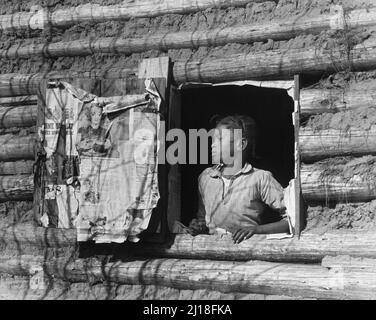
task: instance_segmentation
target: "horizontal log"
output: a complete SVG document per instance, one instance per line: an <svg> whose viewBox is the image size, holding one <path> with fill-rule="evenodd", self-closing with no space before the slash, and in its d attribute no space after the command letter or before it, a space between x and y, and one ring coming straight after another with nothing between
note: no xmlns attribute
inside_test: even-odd
<svg viewBox="0 0 376 320"><path fill-rule="evenodd" d="M215 83L227 81L242 80L248 79L253 80L291 79L294 74L319 74L347 70L351 63L353 71L376 69L376 40L371 38L363 43L353 46L349 53L346 47L339 45L329 49L321 48L284 49L236 54L230 54L220 58L211 57L198 60L179 60L173 63L173 77L178 84L186 82L210 82ZM103 76L103 72L97 71L78 73L70 73L60 74L56 72L47 74L19 75L0 75L0 95L9 96L35 94L41 79L50 78L98 77ZM135 72L136 67L124 70L118 69L104 72L104 77L125 77ZM351 56L351 60L346 59Z"/></svg>
<svg viewBox="0 0 376 320"><path fill-rule="evenodd" d="M118 37L112 37L93 39L84 39L52 43L31 44L25 46L15 45L0 51L0 57L9 59L24 58L29 58L33 56L53 57L68 56L81 56L90 55L96 53L116 53L129 54L142 52L150 50L159 50L166 51L170 49L182 49L186 48L195 49L202 46L221 46L231 43L248 43L265 41L269 39L276 40L284 40L293 38L301 34L318 34L329 29L340 30L354 23L359 27L372 23L376 24L376 8L370 8L368 12L365 9L352 11L352 17L357 17L357 21L349 21L343 22L344 13L340 6L335 12L324 15L323 14L313 17L298 17L295 19L276 20L271 22L236 26L221 28L215 28L211 30L202 30L175 32L157 32L157 33L138 38L119 39ZM363 18L364 14L369 20ZM363 17L360 21L358 17Z"/></svg>
<svg viewBox="0 0 376 320"><path fill-rule="evenodd" d="M266 239L266 235L257 235L237 245L234 245L230 236L206 236L204 235L193 237L186 235L176 235L173 242L163 246L154 244L146 244L138 246L134 246L131 252L136 255L192 259L209 259L241 261L256 260L287 262L308 262L310 263L319 262L326 256L347 255L357 257L376 257L376 250L368 251L372 244L372 239L376 239L371 232L367 232L360 234L356 232L346 231L339 232L328 232L324 235L312 234L303 232L300 239L295 238L276 240ZM358 243L352 241L359 241Z"/></svg>
<svg viewBox="0 0 376 320"><path fill-rule="evenodd" d="M356 156L368 154L376 154L376 125L373 125L370 130L363 130L355 128L351 128L345 131L337 129L329 129L321 130L309 128L301 128L299 134L300 153L303 161L307 162L311 162L330 157L351 155Z"/></svg>
<svg viewBox="0 0 376 320"><path fill-rule="evenodd" d="M54 80L63 79L67 81L79 78L102 79L116 79L118 78L131 79L136 77L137 67L133 68L128 68L118 69L114 68L106 69L97 69L89 71L75 72L76 71L61 72L51 71L51 72L31 74L18 74L20 73L4 74L0 75L0 97L7 97L31 95L36 95L40 89L40 84L43 79L49 79Z"/></svg>
<svg viewBox="0 0 376 320"><path fill-rule="evenodd" d="M43 283L30 282L30 277L19 277L7 276L3 274L0 283L0 300L115 300L211 300L215 301L222 300L285 300L302 299L297 297L255 294L248 294L235 292L227 293L205 289L195 290L182 290L165 286L147 285L119 285L115 283L106 282L93 284L89 282L71 284L67 287L67 282L56 279L45 279Z"/></svg>
<svg viewBox="0 0 376 320"><path fill-rule="evenodd" d="M376 272L366 271L361 272L344 270L339 273L317 265L277 263L258 261L238 262L179 259L145 259L128 261L124 262L120 261L104 263L98 260L90 259L62 259L37 261L36 257L28 256L20 256L15 258L5 257L0 258L0 272L11 274L29 276L34 275L38 267L51 277L71 282L85 282L89 280L97 282L111 282L119 284L144 285L160 285L180 289L196 290L201 289L217 290L226 293L235 292L277 295L287 295L309 298L332 299L376 299Z"/></svg>
<svg viewBox="0 0 376 320"><path fill-rule="evenodd" d="M0 107L0 128L24 127L28 127L36 125L37 113L37 105L27 105L25 106L18 106Z"/></svg>
<svg viewBox="0 0 376 320"><path fill-rule="evenodd" d="M322 266L327 268L348 269L356 269L360 270L365 269L371 269L375 271L376 271L376 259L362 258L357 257L357 258L352 257L347 255L342 255L340 256L328 256L324 257L321 263Z"/></svg>
<svg viewBox="0 0 376 320"><path fill-rule="evenodd" d="M362 107L364 102L364 107L368 107L368 103L361 98L365 97L369 97L367 93L364 95L360 95L361 99L360 103L349 105L346 103L343 89L302 89L300 92L300 104L301 108L300 110L302 115L310 115L323 113L328 112L333 113L351 108Z"/></svg>
<svg viewBox="0 0 376 320"><path fill-rule="evenodd" d="M0 202L15 200L32 200L33 196L33 175L9 175L7 176L0 176Z"/></svg>
<svg viewBox="0 0 376 320"><path fill-rule="evenodd" d="M33 167L34 161L32 160L23 160L19 161L0 162L0 175L9 175L28 174L32 174L33 172Z"/></svg>
<svg viewBox="0 0 376 320"><path fill-rule="evenodd" d="M34 159L34 151L36 139L34 135L24 136L20 137L10 134L6 134L4 135L0 135L0 146L1 144L0 153L0 161L5 161L21 159L23 160Z"/></svg>
<svg viewBox="0 0 376 320"><path fill-rule="evenodd" d="M319 48L283 49L237 54L229 54L225 57L221 58L217 58L211 57L198 60L182 61L175 62L173 72L175 81L179 83L200 81L201 82L220 82L225 81L251 79L255 80L284 79L291 79L294 74L306 74L317 75L330 72L334 73L345 70L351 65L353 71L358 71L376 69L376 39L369 39L363 43L355 45L349 50L341 45L337 45L332 48ZM350 60L346 57L350 56Z"/></svg>
<svg viewBox="0 0 376 320"><path fill-rule="evenodd" d="M269 39L278 40L290 39L301 34L318 34L326 30L343 30L350 26L359 27L368 26L376 24L376 8L354 10L344 15L342 7L335 6L333 13L314 17L301 17L296 19L278 20L264 24L245 25L201 31L169 32L158 33L139 38L127 39L120 39L115 37L101 38L93 40L80 40L52 43L33 44L25 46L16 45L0 51L0 57L11 59L22 58L28 58L32 56L56 57L63 56L79 56L90 55L94 53L118 53L129 54L152 50L164 50L189 48L193 49L203 46L221 46L231 43L249 43L259 41L265 41Z"/></svg>
<svg viewBox="0 0 376 320"><path fill-rule="evenodd" d="M250 3L263 2L264 0L190 0L155 0L149 1L132 1L122 5L102 6L95 4L87 4L65 9L59 9L52 12L46 9L35 10L34 12L18 13L0 16L0 31L14 31L20 29L44 29L47 25L64 28L80 23L100 22L116 20L124 20L133 18L154 17L166 14L186 14L210 8L222 8L244 6Z"/></svg>
<svg viewBox="0 0 376 320"><path fill-rule="evenodd" d="M341 169L334 164L329 169L316 163L311 165L303 164L301 167L300 175L301 179L301 187L303 196L306 202L310 203L315 202L354 202L365 202L376 199L376 185L374 175L362 173L355 174L350 177L346 177L345 174L340 174ZM329 172L331 168L333 172Z"/></svg>
<svg viewBox="0 0 376 320"><path fill-rule="evenodd" d="M345 231L340 232L328 232L323 235L305 233L303 232L300 239L295 238L279 240L269 240L263 235L254 236L238 245L234 245L230 236L206 236L202 235L193 238L186 235L177 235L172 243L164 245L146 244L138 246L134 246L131 250L134 255L191 259L208 259L241 261L256 260L287 262L304 262L311 263L320 262L325 256L348 255L356 257L366 256L376 258L376 250L368 251L368 248L372 246L371 238L374 239L370 232L360 234L355 232ZM360 241L360 243L355 243L350 241Z"/></svg>
<svg viewBox="0 0 376 320"><path fill-rule="evenodd" d="M4 135L11 134L18 135L20 134L25 135L26 133L29 134L35 134L36 130L36 126L31 126L33 127L18 127L4 128L0 129L0 135Z"/></svg>
<svg viewBox="0 0 376 320"><path fill-rule="evenodd" d="M372 108L376 107L376 98L375 94L376 86L376 80L371 80L367 81L359 81L357 87L352 87L340 89L302 89L300 95L301 115L310 115L328 112L333 113L352 109L363 108ZM363 85L363 89L359 87Z"/></svg>
<svg viewBox="0 0 376 320"><path fill-rule="evenodd" d="M0 106L3 107L25 105L36 105L37 103L37 97L36 95L32 95L30 96L24 96L8 97L0 98Z"/></svg>
<svg viewBox="0 0 376 320"><path fill-rule="evenodd" d="M255 235L249 239L239 244L234 244L230 236L201 235L194 237L184 234L171 235L164 244L142 243L120 245L117 249L120 255L129 254L133 256L142 256L193 259L205 259L237 261L260 260L279 262L302 262L315 263L320 262L326 256L348 255L354 257L376 258L376 248L374 244L376 240L376 234L372 232L361 232L342 230L340 231L330 231L322 235L311 233L303 232L300 239L292 238L279 240L267 239L265 235ZM30 225L16 225L14 226L0 228L0 241L9 245L16 243L21 246L28 245L40 248L67 248L76 249L76 229L61 229L37 227Z"/></svg>
<svg viewBox="0 0 376 320"><path fill-rule="evenodd" d="M6 128L23 127L30 127L36 125L37 113L37 105L28 105L24 106L16 106L0 107L0 129ZM133 95L118 96L106 97L99 97L98 101L106 104L113 103L117 105L130 105L140 103L145 100L145 94L137 94Z"/></svg>
<svg viewBox="0 0 376 320"><path fill-rule="evenodd" d="M342 89L311 89L307 88L300 91L300 97L301 115L310 115L328 112L333 113L351 109L376 107L376 98L375 94L376 86L376 80L365 80L357 82L355 86L350 84L350 86ZM32 105L37 103L37 96L32 95L30 96L17 96L0 98L0 106ZM61 78L68 75L61 74L59 77Z"/></svg>
<svg viewBox="0 0 376 320"><path fill-rule="evenodd" d="M29 224L16 224L16 225L0 228L0 242L8 244L16 243L20 245L20 247L27 245L38 247L43 249L48 248L63 248L72 247L74 251L77 244L76 239L76 229L70 229L46 228L36 226Z"/></svg>
<svg viewBox="0 0 376 320"><path fill-rule="evenodd" d="M41 9L39 10L34 10L30 12L17 12L13 14L0 15L0 32L15 32L21 29L44 29L46 25L46 22L48 18L48 11Z"/></svg>

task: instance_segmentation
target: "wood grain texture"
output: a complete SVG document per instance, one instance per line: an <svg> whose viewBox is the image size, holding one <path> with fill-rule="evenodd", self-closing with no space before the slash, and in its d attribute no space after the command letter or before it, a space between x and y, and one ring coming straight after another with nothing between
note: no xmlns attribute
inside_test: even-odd
<svg viewBox="0 0 376 320"><path fill-rule="evenodd" d="M37 103L37 96L35 95L28 95L30 96L26 96L6 97L0 97L0 106L3 107L25 105L36 105Z"/></svg>
<svg viewBox="0 0 376 320"><path fill-rule="evenodd" d="M150 50L157 50L166 51L172 49L196 49L200 47L215 46L223 46L229 43L243 43L262 42L271 39L277 41L290 39L302 34L318 34L326 30L335 29L342 29L344 26L332 23L341 13L336 12L328 14L324 14L312 17L307 17L301 16L294 19L275 20L270 22L253 24L245 24L237 26L217 28L205 30L170 32L169 31L153 33L143 37L122 39L117 37L109 37L93 39L84 39L69 41L50 43L33 44L21 46L17 44L6 49L0 50L0 57L5 59L28 58L35 56L49 57L72 56L81 56L90 55L96 53L114 53L129 54L142 52ZM363 20L357 23L358 26L365 24L369 25L369 20ZM373 10L373 16L368 15L375 24L376 10Z"/></svg>
<svg viewBox="0 0 376 320"><path fill-rule="evenodd" d="M351 155L358 156L368 154L376 154L376 125L374 125L368 130L363 130L355 128L350 128L347 130L331 129L319 130L308 128L301 128L299 134L300 153L304 162L311 162L330 157Z"/></svg>
<svg viewBox="0 0 376 320"><path fill-rule="evenodd" d="M350 56L348 55L345 47L339 46L327 49L323 48L282 49L257 52L229 54L225 57L213 57L196 60L178 60L174 62L173 71L173 77L177 84L187 82L211 82L215 83L227 81L244 80L248 79L259 80L291 79L294 74L320 74L345 70L351 65L353 71L371 70L376 68L376 40L370 39L351 48ZM27 95L36 93L36 87L42 78L54 78L75 77L75 72L68 72L64 74L57 72L52 72L45 74L22 75L18 74L4 74L0 76L0 95L5 96ZM123 70L119 69L103 72L96 70L85 72L77 72L77 77L123 77L137 72L134 67Z"/></svg>
<svg viewBox="0 0 376 320"><path fill-rule="evenodd" d="M0 107L0 128L24 127L28 127L36 125L37 109L37 105L30 105L28 106L18 106Z"/></svg>
<svg viewBox="0 0 376 320"><path fill-rule="evenodd" d="M333 299L376 299L376 272L372 270L363 271L347 270L333 270L317 265L282 263L275 263L259 261L237 262L208 260L166 259L139 259L125 262L119 261L105 263L94 259L64 259L46 260L42 257L26 256L20 256L15 258L5 257L0 258L0 272L18 275L31 275L38 266L43 268L44 272L50 276L70 282L84 282L90 279L94 282L110 282L119 284L142 285L160 285L180 289L196 290L201 289L217 290L226 293L237 292L276 295L287 295L308 298Z"/></svg>
<svg viewBox="0 0 376 320"><path fill-rule="evenodd" d="M150 243L126 244L119 247L117 253L123 255L165 258L200 259L206 259L236 261L258 260L280 262L300 262L315 263L320 262L326 256L348 255L353 257L376 258L376 248L374 244L376 240L375 232L340 230L342 231L329 231L322 235L312 233L302 232L300 240L295 237L281 240L268 240L265 235L255 235L249 239L239 244L234 244L230 236L202 235L194 237L184 234L171 235L164 244L160 243ZM3 226L0 231L0 241L9 245L16 243L20 246L33 246L39 248L70 248L73 255L77 245L75 229L67 229L45 228L25 224L12 226Z"/></svg>
<svg viewBox="0 0 376 320"><path fill-rule="evenodd" d="M0 16L0 31L15 31L19 29L43 29L48 25L56 27L65 28L75 24L93 22L101 22L115 20L127 20L133 18L154 17L166 14L187 14L210 8L221 8L245 6L249 3L263 2L265 0L168 0L139 0L135 1L125 1L123 5L102 6L95 4L87 4L69 8L59 9L50 12L49 10L40 8L39 10L32 12L19 12Z"/></svg>
<svg viewBox="0 0 376 320"><path fill-rule="evenodd" d="M136 77L137 67L125 68L121 69L117 68L102 69L95 69L88 71L53 71L44 73L26 74L13 73L9 74L0 74L0 97L10 97L32 95L38 94L39 87L42 80L55 79L63 79L69 82L79 78L98 79L111 79L126 78L130 81Z"/></svg>
<svg viewBox="0 0 376 320"><path fill-rule="evenodd" d="M205 289L194 290L182 289L153 285L129 285L106 282L93 284L89 282L75 283L70 283L62 280L54 279L47 279L44 286L29 285L35 283L33 276L15 277L10 275L2 274L0 284L0 299L3 300L116 300L212 300L213 302L220 300L291 300L299 298L277 295L249 294L236 292L226 293Z"/></svg>
<svg viewBox="0 0 376 320"><path fill-rule="evenodd" d="M334 73L348 69L350 64L354 71L369 70L376 68L376 42L373 38L351 48L350 53L350 58L348 60L347 49L339 45L332 48L317 48L285 49L273 50L260 52L240 53L229 54L225 57L211 57L198 60L184 61L176 61L174 65L173 72L174 78L177 83L182 83L191 81L208 82L218 82L234 80L243 80L248 79L257 80L292 79L294 74L306 74L317 75L330 72Z"/></svg>
<svg viewBox="0 0 376 320"><path fill-rule="evenodd" d="M365 202L376 199L376 184L372 175L367 176L365 175L355 174L351 177L346 178L338 174L334 173L326 172L325 168L321 167L315 163L310 165L304 164L301 169L301 185L303 196L306 202L310 203L315 202L319 202L323 203L330 202Z"/></svg>
<svg viewBox="0 0 376 320"><path fill-rule="evenodd" d="M17 160L19 159L24 160L34 159L34 149L36 140L34 135L22 136L18 136L11 134L6 134L4 135L0 135L0 146L1 144L0 153L0 161L4 161Z"/></svg>
<svg viewBox="0 0 376 320"><path fill-rule="evenodd" d="M0 202L15 200L32 200L33 196L33 175L9 175L7 176L0 176Z"/></svg>
<svg viewBox="0 0 376 320"><path fill-rule="evenodd" d="M0 175L9 175L28 174L32 174L33 172L33 167L34 161L32 160L22 160L18 161L0 162Z"/></svg>
<svg viewBox="0 0 376 320"><path fill-rule="evenodd" d="M356 88L347 88L341 89L337 88L333 89L303 89L301 92L301 113L304 115L309 115L318 114L326 112L335 113L335 112L365 108L376 108L376 96L375 92L376 88L376 80L369 80L367 81L358 81Z"/></svg>

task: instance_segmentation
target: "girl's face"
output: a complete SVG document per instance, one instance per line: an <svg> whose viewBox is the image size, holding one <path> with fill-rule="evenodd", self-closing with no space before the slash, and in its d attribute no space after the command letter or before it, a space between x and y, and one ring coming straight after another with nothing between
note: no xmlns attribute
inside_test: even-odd
<svg viewBox="0 0 376 320"><path fill-rule="evenodd" d="M240 133L241 138L241 130L236 130L230 129L223 125L219 125L215 130L211 147L212 161L214 164L223 163L227 165L231 165L234 163L235 157L241 157L242 153L242 144L241 139L238 138Z"/></svg>
<svg viewBox="0 0 376 320"><path fill-rule="evenodd" d="M229 165L233 164L234 160L233 156L234 154L234 138L232 132L233 130L229 129L225 126L221 125L214 129L214 133L213 140L211 148L212 154L212 160L215 164L219 163L223 163Z"/></svg>
<svg viewBox="0 0 376 320"><path fill-rule="evenodd" d="M91 125L93 129L98 129L100 125L101 117L102 113L102 109L101 108L96 106L92 106L91 110L90 111L91 121Z"/></svg>

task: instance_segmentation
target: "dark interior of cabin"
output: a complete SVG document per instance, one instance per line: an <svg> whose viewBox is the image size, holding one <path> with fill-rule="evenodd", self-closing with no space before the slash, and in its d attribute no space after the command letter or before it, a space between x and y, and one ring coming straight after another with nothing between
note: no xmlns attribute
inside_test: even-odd
<svg viewBox="0 0 376 320"><path fill-rule="evenodd" d="M209 131L213 125L210 119L215 115L224 116L232 114L243 114L251 116L256 122L258 129L258 139L256 145L256 158L251 163L254 167L270 171L283 187L287 186L290 179L294 178L294 128L292 122L292 113L294 108L293 99L288 95L286 90L256 87L248 85L244 86L228 85L230 86L202 87L182 89L182 128L188 136L188 129L198 129L203 128ZM197 164L187 164L181 166L182 172L182 222L187 225L195 215L197 208L197 193L192 190L198 190L198 176L209 165ZM209 153L209 163L211 163L210 152ZM189 153L187 145L187 160ZM209 147L211 143L210 138Z"/></svg>

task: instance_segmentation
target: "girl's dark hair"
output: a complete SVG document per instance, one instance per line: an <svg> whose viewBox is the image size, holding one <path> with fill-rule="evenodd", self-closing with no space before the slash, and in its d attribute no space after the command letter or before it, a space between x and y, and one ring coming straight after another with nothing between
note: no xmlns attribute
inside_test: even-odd
<svg viewBox="0 0 376 320"><path fill-rule="evenodd" d="M256 152L257 130L257 126L255 120L249 116L243 115L239 115L235 114L235 115L226 116L222 118L217 118L216 120L215 126L223 126L229 129L242 129L242 138L247 140L247 146L245 152L247 158L256 158Z"/></svg>

